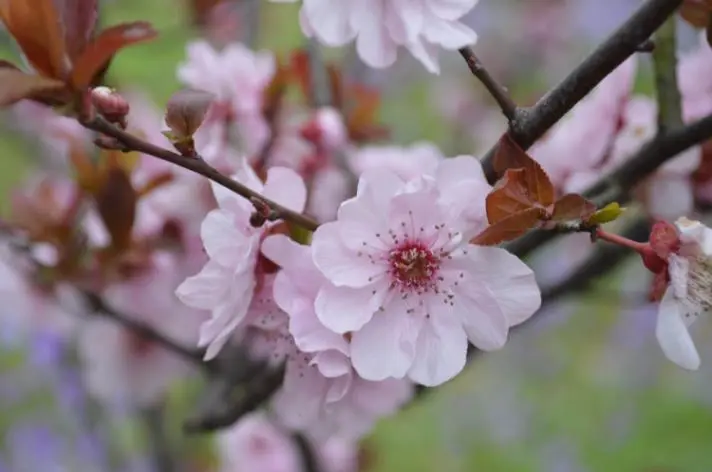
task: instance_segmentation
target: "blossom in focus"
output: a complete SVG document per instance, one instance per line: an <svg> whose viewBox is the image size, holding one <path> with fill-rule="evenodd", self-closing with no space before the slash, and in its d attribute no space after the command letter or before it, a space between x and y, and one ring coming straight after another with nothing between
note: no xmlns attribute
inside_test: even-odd
<svg viewBox="0 0 712 472"><path fill-rule="evenodd" d="M362 378L373 381L407 377L418 383L433 386L449 380L464 368L468 341L485 351L499 349L506 343L509 327L525 320L538 309L541 299L532 271L517 258L500 248L480 247L468 243L470 237L486 226L484 203L489 189L479 163L468 155L442 161L434 174L406 181L388 170L371 170L360 177L357 196L341 204L336 221L321 225L314 234L312 244L314 262L330 283L320 288L314 309L322 324L336 333L350 336L352 365Z"/></svg>
<svg viewBox="0 0 712 472"><path fill-rule="evenodd" d="M473 9L478 0L420 0L403 2L395 0L347 0L336 2L325 0L304 0L300 13L300 22L305 35L315 37L321 42L329 46L342 46L355 40L359 56L369 67L382 68L391 66L396 61L398 48L402 45L432 73L439 73L438 49L454 50L476 43L477 34L462 23L461 18ZM272 0L283 2L291 0Z"/></svg>
<svg viewBox="0 0 712 472"><path fill-rule="evenodd" d="M196 146L200 154L207 160L213 162L223 159L224 148L229 144L236 145L239 150L248 155L255 155L268 139L270 131L262 113L263 101L263 93L276 72L276 60L271 52L253 52L241 43L232 43L218 51L206 41L194 41L187 46L187 61L179 66L177 74L180 81L186 86L215 94L216 100L206 120L195 135ZM233 127L238 130L237 143L233 143L230 134Z"/></svg>
<svg viewBox="0 0 712 472"><path fill-rule="evenodd" d="M404 379L388 379L380 381L367 381L355 373L350 361L350 344L347 338L326 328L319 320L315 312L314 304L320 289L327 281L314 265L310 247L298 244L283 235L275 235L267 238L263 244L263 253L282 267L274 279L274 303L287 314L281 326L271 326L264 335L283 333L282 345L286 346L287 368L283 387L274 400L274 408L280 418L287 426L308 431L312 436L322 439L337 435L355 440L370 432L378 418L394 413L412 396L412 384ZM280 352L268 344L267 353Z"/></svg>
<svg viewBox="0 0 712 472"><path fill-rule="evenodd" d="M268 223L259 228L253 227L249 222L254 209L251 202L216 184L211 183L218 207L207 215L201 226L201 238L209 260L199 273L186 279L175 292L182 302L194 308L212 311L211 319L201 326L199 346L207 346L206 359L214 358L245 318L258 281L256 271L261 242L265 233L276 223ZM303 181L293 170L279 167L270 168L264 185L252 170L243 160L243 165L234 178L269 199L297 212L302 212L306 199L306 189Z"/></svg>
<svg viewBox="0 0 712 472"><path fill-rule="evenodd" d="M304 472L303 459L296 444L289 434L270 421L264 413L252 413L242 418L235 426L218 435L218 450L221 461L219 472L253 471L268 472ZM313 451L320 470L327 472L354 472L358 471L357 445L337 438L332 438L325 442L313 444Z"/></svg>
<svg viewBox="0 0 712 472"><path fill-rule="evenodd" d="M111 319L97 316L86 320L81 327L78 340L79 354L84 363L83 375L89 391L98 399L111 404L127 404L131 406L148 406L160 400L172 382L189 372L189 367L181 357ZM111 285L102 294L107 304L126 316L133 316L137 321L147 324L176 343L190 345L196 342L198 327L204 316L198 311L182 304L174 296L175 288L203 257L199 251L189 250L189 254L160 252L153 256L151 266L142 274Z"/></svg>
<svg viewBox="0 0 712 472"><path fill-rule="evenodd" d="M676 221L675 226L678 232L678 244L672 246L666 261L669 280L659 307L656 334L659 343L665 355L672 361L685 369L694 370L699 368L700 358L688 330L689 326L703 313L708 313L712 305L712 230L698 221L693 221L686 218L681 218Z"/></svg>

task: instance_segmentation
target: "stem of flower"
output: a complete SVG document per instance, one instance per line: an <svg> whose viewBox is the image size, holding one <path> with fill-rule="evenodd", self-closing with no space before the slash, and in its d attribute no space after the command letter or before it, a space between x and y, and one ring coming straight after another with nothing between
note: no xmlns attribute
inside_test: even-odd
<svg viewBox="0 0 712 472"><path fill-rule="evenodd" d="M643 255L649 251L649 244L639 242L617 234L607 232L599 227L595 233L596 238L600 239L619 246L629 248Z"/></svg>

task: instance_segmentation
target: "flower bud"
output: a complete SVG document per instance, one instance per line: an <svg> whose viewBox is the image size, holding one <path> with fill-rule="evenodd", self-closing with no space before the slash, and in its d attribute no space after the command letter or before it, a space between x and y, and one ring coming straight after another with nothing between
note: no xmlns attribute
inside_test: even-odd
<svg viewBox="0 0 712 472"><path fill-rule="evenodd" d="M122 128L126 128L126 118L130 109L129 103L120 95L108 87L100 86L91 90L91 101L97 111L109 121L113 123L119 124Z"/></svg>

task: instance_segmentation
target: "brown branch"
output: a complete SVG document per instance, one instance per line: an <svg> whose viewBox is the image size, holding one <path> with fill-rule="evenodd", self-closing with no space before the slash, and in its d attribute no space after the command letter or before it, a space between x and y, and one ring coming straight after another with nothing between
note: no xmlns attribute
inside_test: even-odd
<svg viewBox="0 0 712 472"><path fill-rule="evenodd" d="M201 158L187 157L152 144L137 137L113 125L101 117L97 116L92 119L81 121L82 125L88 129L104 134L115 139L128 150L144 153L174 164L203 176L226 188L250 201L259 200L269 207L279 219L291 222L313 232L318 226L318 222L305 215L292 211L268 199L244 185L224 175L211 166Z"/></svg>
<svg viewBox="0 0 712 472"><path fill-rule="evenodd" d="M538 101L536 105L529 109L523 110L516 120L510 122L510 132L517 143L526 150L611 72L615 69L637 50L675 11L681 4L683 0L648 0L617 30L593 52L559 84ZM496 147L492 147L483 160L483 167L488 180L492 183L497 179L492 164Z"/></svg>
<svg viewBox="0 0 712 472"><path fill-rule="evenodd" d="M511 122L515 121L518 117L521 111L508 94L505 88L498 83L489 73L484 66L471 47L465 47L457 50L465 60L472 74L482 83L499 106L505 117Z"/></svg>

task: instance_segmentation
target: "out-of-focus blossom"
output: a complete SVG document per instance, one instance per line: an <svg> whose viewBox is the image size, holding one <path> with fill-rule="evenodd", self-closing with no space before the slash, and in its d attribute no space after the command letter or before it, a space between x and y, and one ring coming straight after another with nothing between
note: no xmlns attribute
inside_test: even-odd
<svg viewBox="0 0 712 472"><path fill-rule="evenodd" d="M251 202L216 184L211 185L219 207L207 215L201 226L201 237L209 260L199 273L186 279L175 292L184 304L192 307L212 311L212 318L201 326L199 346L207 346L206 360L214 357L244 320L257 284L256 268L262 239L275 223L268 223L257 229L250 224L250 217L255 210ZM264 185L245 162L234 178L268 198L294 211L302 212L306 199L306 189L302 180L293 170L279 167L270 168Z"/></svg>
<svg viewBox="0 0 712 472"><path fill-rule="evenodd" d="M667 259L669 282L660 305L656 330L656 336L665 355L676 364L686 369L697 370L700 364L700 358L688 330L689 326L703 313L708 313L712 305L712 230L698 221L693 221L686 218L679 218L675 225L679 233L679 247L671 249Z"/></svg>
<svg viewBox="0 0 712 472"><path fill-rule="evenodd" d="M468 340L485 351L499 349L505 344L509 327L525 320L540 306L540 295L532 271L517 258L502 249L469 245L468 239L484 226L484 200L489 189L479 163L468 155L442 161L434 175L405 181L388 170L372 170L361 175L357 196L341 204L337 221L321 225L314 234L312 244L315 264L331 283L320 288L315 305L319 320L334 333L349 334L351 341L351 359L357 373L368 381L407 377L424 385L438 385L454 377L464 366Z"/></svg>
<svg viewBox="0 0 712 472"><path fill-rule="evenodd" d="M219 472L228 472L257 471L264 472L305 472L303 460L294 439L276 425L271 422L265 414L253 413L242 418L235 426L218 435L218 445L221 462ZM357 448L356 444L344 441L334 437L323 443L312 444L319 469L325 472L354 472L358 471Z"/></svg>
<svg viewBox="0 0 712 472"><path fill-rule="evenodd" d="M282 390L277 394L274 404L280 418L290 427L302 429L321 439L335 435L356 439L369 432L378 419L394 412L408 400L412 392L411 384L406 380L390 379L376 382L364 380L355 373L349 360L350 346L347 338L328 329L320 322L315 312L314 303L321 287L328 283L312 262L311 247L297 244L282 234L267 237L263 245L264 254L282 267L274 282L274 298L277 306L288 315L281 326L258 322L257 327L272 325L262 336L274 336L288 329L282 343L287 349L266 348L272 353L284 350L287 354L287 370ZM270 314L274 320L273 309Z"/></svg>
<svg viewBox="0 0 712 472"><path fill-rule="evenodd" d="M80 354L84 363L84 377L89 389L96 397L108 403L136 406L148 406L160 399L172 382L188 372L185 360L156 343L124 327L114 319L96 317L84 320L79 338ZM178 344L187 345L195 344L199 326L204 317L201 313L180 303L174 294L176 287L203 259L200 248L196 248L187 253L175 253L159 252L154 254L151 267L144 273L108 287L104 292L103 296L107 304L125 316L129 316L153 328Z"/></svg>
<svg viewBox="0 0 712 472"><path fill-rule="evenodd" d="M619 128L621 118L631 91L636 68L635 58L631 57L608 76L563 119L556 124L549 132L530 149L530 155L539 162L549 175L556 187L564 188L573 175L580 172L588 172L598 167L606 156Z"/></svg>
<svg viewBox="0 0 712 472"><path fill-rule="evenodd" d="M380 168L390 170L404 180L409 180L424 174L433 175L438 165L444 158L443 154L434 144L427 142L420 142L407 147L391 146L366 146L350 152L349 162L354 171L359 175L368 170Z"/></svg>
<svg viewBox="0 0 712 472"><path fill-rule="evenodd" d="M358 54L365 63L374 68L390 67L396 60L399 46L403 46L432 73L439 73L438 54L439 49L454 50L476 43L477 34L459 20L475 7L477 0L423 0L404 2L393 0L347 0L336 3L325 0L303 0L299 21L306 36L314 36L321 42L330 46L342 46L355 40ZM289 2L294 0L272 0L283 2Z"/></svg>
<svg viewBox="0 0 712 472"><path fill-rule="evenodd" d="M276 64L274 56L268 52L255 53L240 43L231 43L218 52L207 41L194 41L187 46L187 61L178 67L178 77L182 83L193 88L213 93L216 98L212 111L195 136L196 146L199 152L206 160L219 162L224 156L226 142L230 141L228 134L233 127L239 131L239 143L233 143L243 154L254 155L260 150L269 137L269 128L263 116L263 93L276 71Z"/></svg>

